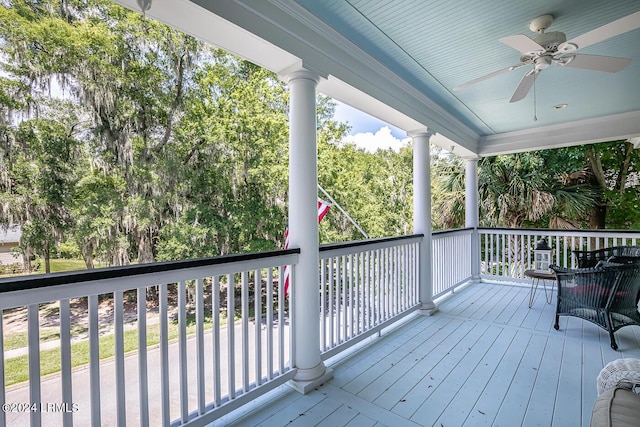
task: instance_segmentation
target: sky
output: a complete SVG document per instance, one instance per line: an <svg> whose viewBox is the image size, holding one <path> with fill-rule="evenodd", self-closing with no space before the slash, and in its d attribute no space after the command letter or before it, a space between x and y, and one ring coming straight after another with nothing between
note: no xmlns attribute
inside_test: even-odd
<svg viewBox="0 0 640 427"><path fill-rule="evenodd" d="M336 101L336 106L334 119L340 122L347 123L351 128L348 135L345 139L348 142L352 142L358 147L372 153L376 151L380 148L385 149L391 148L397 151L403 146L407 145L409 139L404 131L378 119L345 104Z"/></svg>

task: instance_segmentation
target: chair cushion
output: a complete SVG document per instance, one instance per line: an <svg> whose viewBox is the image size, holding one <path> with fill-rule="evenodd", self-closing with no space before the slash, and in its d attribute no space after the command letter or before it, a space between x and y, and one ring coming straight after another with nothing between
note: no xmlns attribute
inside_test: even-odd
<svg viewBox="0 0 640 427"><path fill-rule="evenodd" d="M598 284L587 284L585 285L579 285L575 287L571 288L567 288L566 293L570 295L575 294L582 296L586 296L599 297L603 302L608 298L610 289L602 286ZM628 292L623 291L619 291L614 295L621 298L629 296Z"/></svg>
<svg viewBox="0 0 640 427"><path fill-rule="evenodd" d="M624 426L637 427L640 416L640 395L625 389L613 388L607 390L599 396L593 406L590 427L620 427Z"/></svg>

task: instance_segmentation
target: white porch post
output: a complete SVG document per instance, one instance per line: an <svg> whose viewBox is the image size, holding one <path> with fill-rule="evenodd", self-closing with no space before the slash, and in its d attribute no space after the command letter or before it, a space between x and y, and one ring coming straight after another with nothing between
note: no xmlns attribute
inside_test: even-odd
<svg viewBox="0 0 640 427"><path fill-rule="evenodd" d="M432 255L431 197L430 180L430 156L429 139L434 134L426 131L409 132L413 142L413 165L414 209L414 233L423 233L424 237L420 245L418 265L419 271L419 293L421 305L420 312L429 316L439 310L432 300L433 292Z"/></svg>
<svg viewBox="0 0 640 427"><path fill-rule="evenodd" d="M282 76L289 86L290 96L290 141L289 180L289 239L291 248L300 248L301 252L298 263L295 267L292 284L294 327L293 334L294 342L294 363L297 371L290 385L301 393L306 393L332 376L332 372L326 368L321 359L320 340L318 279L319 249L317 210L317 150L316 127L316 87L320 76L305 69L299 69Z"/></svg>
<svg viewBox="0 0 640 427"><path fill-rule="evenodd" d="M472 158L465 158L466 165L465 172L465 224L467 228L475 228L471 240L471 270L472 280L477 281L480 277L480 243L477 228L479 225L478 184L478 157Z"/></svg>

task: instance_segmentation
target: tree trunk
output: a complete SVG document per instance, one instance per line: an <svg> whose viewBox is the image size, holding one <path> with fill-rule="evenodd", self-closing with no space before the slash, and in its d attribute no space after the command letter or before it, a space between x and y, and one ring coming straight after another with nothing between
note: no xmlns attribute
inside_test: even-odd
<svg viewBox="0 0 640 427"><path fill-rule="evenodd" d="M91 241L80 245L81 249L81 252L87 269L94 269L93 257L94 247L94 246Z"/></svg>
<svg viewBox="0 0 640 427"><path fill-rule="evenodd" d="M24 251L24 257L23 262L25 271L29 273L31 273L32 269L32 265L31 260L32 253L30 247L27 245Z"/></svg>
<svg viewBox="0 0 640 427"><path fill-rule="evenodd" d="M138 264L149 263L154 262L153 248L151 234L149 230L140 230L136 229L136 238L138 245Z"/></svg>
<svg viewBox="0 0 640 427"><path fill-rule="evenodd" d="M605 227L606 214L607 208L606 204L600 204L593 208L591 212L590 217L590 229L604 229Z"/></svg>
<svg viewBox="0 0 640 427"><path fill-rule="evenodd" d="M47 273L47 274L51 272L50 261L50 253L49 240L45 241L44 253L45 265L45 273Z"/></svg>
<svg viewBox="0 0 640 427"><path fill-rule="evenodd" d="M588 165L591 171L592 183L601 188L603 192L607 190L607 184L599 154L592 148L587 150L586 155L588 161ZM591 212L589 222L591 229L604 229L606 224L606 216L607 208L606 201L604 201L603 197L599 197L600 200Z"/></svg>
<svg viewBox="0 0 640 427"><path fill-rule="evenodd" d="M634 145L627 141L625 144L625 155L622 166L620 170L618 186L619 193L621 194L625 192L628 174L629 174L629 168L631 161L631 155L634 149Z"/></svg>

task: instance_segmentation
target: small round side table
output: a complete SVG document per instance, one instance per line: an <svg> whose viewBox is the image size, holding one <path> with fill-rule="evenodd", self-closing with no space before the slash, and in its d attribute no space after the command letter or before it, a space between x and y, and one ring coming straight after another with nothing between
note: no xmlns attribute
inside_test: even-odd
<svg viewBox="0 0 640 427"><path fill-rule="evenodd" d="M543 286L547 303L550 304L552 300L556 277L553 272L532 270L526 270L524 273L526 277L528 277L532 279L530 295L529 303L528 307L531 308L535 297L535 294L541 280ZM552 282L551 289L547 293L546 282L548 280Z"/></svg>

